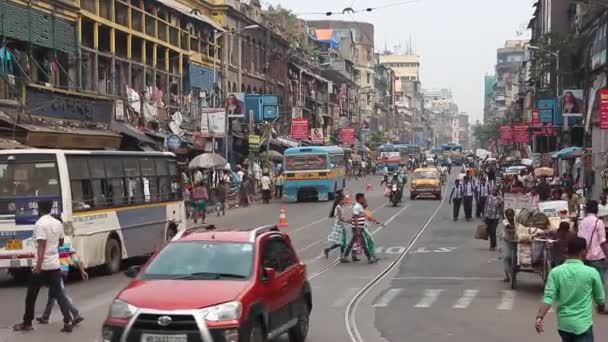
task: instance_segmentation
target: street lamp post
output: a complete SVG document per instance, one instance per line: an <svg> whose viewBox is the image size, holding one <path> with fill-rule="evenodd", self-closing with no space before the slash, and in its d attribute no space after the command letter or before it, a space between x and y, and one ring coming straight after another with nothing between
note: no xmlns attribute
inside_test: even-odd
<svg viewBox="0 0 608 342"><path fill-rule="evenodd" d="M260 26L256 24L252 25L249 25L237 30L228 31L224 32L219 32L218 30L214 30L213 38L214 44L213 74L213 79L214 95L212 105L215 107L220 104L215 102L217 97L219 103L220 94L215 94L215 89L217 85L217 64L216 62L218 58L218 42L219 38L229 34L230 36L239 34L244 31L259 28ZM229 119L226 115L224 129L224 155L226 160L228 161L228 137ZM239 45L239 70L242 68L241 61L242 50ZM227 44L225 44L226 51L227 51Z"/></svg>

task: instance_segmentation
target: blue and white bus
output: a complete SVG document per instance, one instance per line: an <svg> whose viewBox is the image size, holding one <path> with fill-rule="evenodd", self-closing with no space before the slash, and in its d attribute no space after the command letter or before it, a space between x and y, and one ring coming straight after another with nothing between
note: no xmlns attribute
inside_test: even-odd
<svg viewBox="0 0 608 342"><path fill-rule="evenodd" d="M26 275L34 264L36 249L33 230L38 214L37 209L39 201L50 200L54 202L53 213L62 219L66 235L71 238L72 244L79 254L85 267L104 266L108 273L118 272L123 259L152 253L171 237L186 228L186 215L175 157L172 153L150 152L84 151L25 149L0 151L0 269L8 269L13 276L20 277Z"/></svg>
<svg viewBox="0 0 608 342"><path fill-rule="evenodd" d="M315 198L320 201L326 201L333 198L336 192L345 188L345 178L346 164L344 150L336 146L309 146L305 147L296 147L285 150L284 155L285 181L283 187L283 200L287 202L296 202L303 199Z"/></svg>

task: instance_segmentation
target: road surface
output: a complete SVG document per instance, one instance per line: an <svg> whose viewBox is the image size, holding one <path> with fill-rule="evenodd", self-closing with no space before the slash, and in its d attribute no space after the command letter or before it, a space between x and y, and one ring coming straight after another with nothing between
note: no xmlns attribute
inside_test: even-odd
<svg viewBox="0 0 608 342"><path fill-rule="evenodd" d="M286 209L289 222L289 232L301 258L307 262L314 300L309 342L391 341L400 342L530 341L558 341L553 312L546 319L546 333L538 337L533 328L537 306L542 295L542 282L537 275L520 275L518 289L513 291L503 282L502 263L497 252L488 252L487 242L472 240L475 222L453 222L447 200L421 199L411 202L407 193L405 202L397 208L388 206L378 185L380 177L369 178L348 185L352 198L357 191L364 191L368 183L374 184L373 190L366 193L370 207L385 226L373 228L378 254L382 258L377 265L335 263L336 255L327 260L322 255L328 230L330 203L270 204L232 210L223 218L210 217L210 222L226 226L243 228L275 223L281 207ZM71 334L60 333L61 319L59 312L53 313L53 323L48 326L37 325L35 331L26 333L12 333L9 328L20 319L23 313L25 285L12 282L6 275L0 275L0 342L67 342L100 341L101 325L113 296L129 281L123 274L110 276L95 276L87 282L71 282L67 290L87 320ZM596 336L601 340L608 336L607 317L596 317ZM46 300L46 292L42 291L38 300L38 311L42 310ZM380 275L384 275L371 289L365 286ZM396 267L387 270L393 262Z"/></svg>

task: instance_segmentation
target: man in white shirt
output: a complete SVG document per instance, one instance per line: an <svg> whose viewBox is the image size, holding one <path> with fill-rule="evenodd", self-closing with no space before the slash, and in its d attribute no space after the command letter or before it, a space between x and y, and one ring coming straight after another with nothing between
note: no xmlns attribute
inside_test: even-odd
<svg viewBox="0 0 608 342"><path fill-rule="evenodd" d="M62 277L60 269L60 261L58 248L63 242L64 235L62 222L50 215L53 205L53 201L43 201L38 203L39 218L35 224L34 234L37 244L37 251L36 262L28 287L25 302L25 312L22 323L17 324L12 329L16 331L28 331L33 329L32 325L37 297L41 286L49 286L49 295L56 298L58 304L64 317L64 326L62 332L72 332L72 320L69 302L62 288Z"/></svg>
<svg viewBox="0 0 608 342"><path fill-rule="evenodd" d="M263 199L263 203L268 204L270 199L271 193L271 180L269 176L266 173L262 176L261 181L261 186Z"/></svg>

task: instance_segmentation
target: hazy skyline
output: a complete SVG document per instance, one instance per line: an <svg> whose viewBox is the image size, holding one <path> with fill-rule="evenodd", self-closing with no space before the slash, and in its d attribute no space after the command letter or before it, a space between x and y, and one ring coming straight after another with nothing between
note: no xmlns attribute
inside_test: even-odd
<svg viewBox="0 0 608 342"><path fill-rule="evenodd" d="M446 0L421 0L406 4L396 5L405 1L401 0L274 0L261 1L263 6L271 5L280 5L291 10L304 19L326 19L369 22L375 25L375 47L377 51L383 50L386 44L391 51L399 42L404 50L408 47L410 38L412 47L420 58L422 87L427 89L438 88L451 88L459 110L471 114L471 123L483 119L483 102L484 74L493 72L496 61L496 49L504 45L505 40L514 39L527 39L528 33L525 28L532 16L534 0L466 0L462 1ZM345 7L361 10L370 7L379 7L377 10L346 15L341 14L329 16L307 13L320 13L330 11L340 14ZM525 33L525 36L517 36L518 31ZM396 6L382 8L392 4Z"/></svg>

